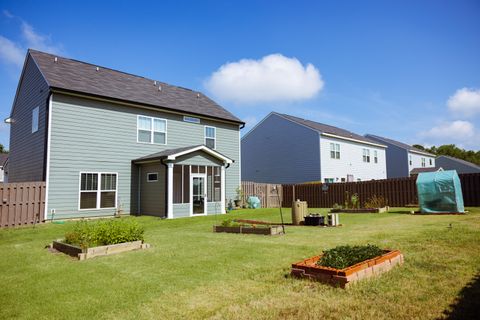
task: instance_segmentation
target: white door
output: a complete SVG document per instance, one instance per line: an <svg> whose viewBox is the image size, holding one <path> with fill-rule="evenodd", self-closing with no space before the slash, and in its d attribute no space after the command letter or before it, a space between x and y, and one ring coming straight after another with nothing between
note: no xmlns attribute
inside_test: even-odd
<svg viewBox="0 0 480 320"><path fill-rule="evenodd" d="M191 196L190 200L191 206L191 215L207 215L207 210L206 183L206 174L192 174L190 180L190 192Z"/></svg>

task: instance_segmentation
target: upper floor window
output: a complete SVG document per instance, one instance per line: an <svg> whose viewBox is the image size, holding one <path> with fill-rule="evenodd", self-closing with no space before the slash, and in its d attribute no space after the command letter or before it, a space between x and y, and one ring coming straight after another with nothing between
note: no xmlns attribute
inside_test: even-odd
<svg viewBox="0 0 480 320"><path fill-rule="evenodd" d="M370 160L370 150L368 149L363 149L363 162L368 162L369 164Z"/></svg>
<svg viewBox="0 0 480 320"><path fill-rule="evenodd" d="M412 165L413 161L412 163L412 157L413 156L409 155L409 165Z"/></svg>
<svg viewBox="0 0 480 320"><path fill-rule="evenodd" d="M167 124L167 120L163 119L150 117L146 116L137 116L137 142L147 143L162 144L166 144L167 140L166 134Z"/></svg>
<svg viewBox="0 0 480 320"><path fill-rule="evenodd" d="M32 133L34 133L38 131L39 119L39 107L37 107L32 110Z"/></svg>
<svg viewBox="0 0 480 320"><path fill-rule="evenodd" d="M374 163L378 163L378 151L376 150L374 150Z"/></svg>
<svg viewBox="0 0 480 320"><path fill-rule="evenodd" d="M429 164L430 166L433 165L433 162L431 158L429 160Z"/></svg>
<svg viewBox="0 0 480 320"><path fill-rule="evenodd" d="M421 160L421 166L424 167L426 166L426 159L422 157Z"/></svg>
<svg viewBox="0 0 480 320"><path fill-rule="evenodd" d="M335 143L330 143L330 155L332 159L340 159L340 145Z"/></svg>
<svg viewBox="0 0 480 320"><path fill-rule="evenodd" d="M210 148L213 149L215 149L216 145L216 129L215 127L205 126L205 145Z"/></svg>

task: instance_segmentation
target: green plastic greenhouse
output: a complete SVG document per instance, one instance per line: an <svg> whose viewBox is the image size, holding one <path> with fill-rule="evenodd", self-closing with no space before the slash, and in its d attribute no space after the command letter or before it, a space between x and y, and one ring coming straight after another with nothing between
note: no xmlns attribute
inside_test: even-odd
<svg viewBox="0 0 480 320"><path fill-rule="evenodd" d="M465 212L463 199L460 180L456 170L448 170L446 171L441 171L420 173L417 178L416 182L419 204L421 213L463 213Z"/></svg>

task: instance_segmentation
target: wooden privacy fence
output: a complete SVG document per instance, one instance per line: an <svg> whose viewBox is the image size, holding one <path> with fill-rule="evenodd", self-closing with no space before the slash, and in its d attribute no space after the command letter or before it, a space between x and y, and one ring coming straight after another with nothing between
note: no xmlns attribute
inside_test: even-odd
<svg viewBox="0 0 480 320"><path fill-rule="evenodd" d="M275 208L279 207L282 202L283 191L282 190L282 185L278 184L274 184L258 183L246 181L242 181L242 189L244 193L245 199L246 201L249 196L256 196L260 198L262 208ZM278 190L278 195L276 194Z"/></svg>
<svg viewBox="0 0 480 320"><path fill-rule="evenodd" d="M311 184L283 185L283 207L291 207L293 199L298 199L308 202L308 206L314 208L322 208L331 207L336 203L342 205L344 204L347 190L350 195L357 193L362 204L374 195L384 197L387 201L389 206L404 206L408 204L417 204L418 202L415 177L406 178L352 182L325 184L321 183ZM480 173L472 174L460 174L459 176L461 181L463 197L465 206L480 206Z"/></svg>
<svg viewBox="0 0 480 320"><path fill-rule="evenodd" d="M25 182L23 183L6 183L0 184L0 227L10 227L33 224L44 221L45 196L45 182Z"/></svg>

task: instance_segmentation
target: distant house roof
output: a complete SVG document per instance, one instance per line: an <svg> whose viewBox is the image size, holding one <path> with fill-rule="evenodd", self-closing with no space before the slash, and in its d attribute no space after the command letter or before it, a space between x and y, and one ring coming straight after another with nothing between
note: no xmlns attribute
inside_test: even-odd
<svg viewBox="0 0 480 320"><path fill-rule="evenodd" d="M155 108L179 111L195 115L204 116L244 124L241 120L203 94L192 90L176 86L135 75L103 67L30 49L28 53L34 60L48 84L53 91L73 92L150 106Z"/></svg>
<svg viewBox="0 0 480 320"><path fill-rule="evenodd" d="M273 112L271 113L278 115L296 123L306 126L310 128L319 132L353 140L357 140L363 142L380 146L385 147L377 142L369 139L361 135L356 134L347 130L317 122L292 116L290 115Z"/></svg>
<svg viewBox="0 0 480 320"><path fill-rule="evenodd" d="M8 159L9 155L8 153L0 153L0 166L3 167L5 163Z"/></svg>
<svg viewBox="0 0 480 320"><path fill-rule="evenodd" d="M139 163L148 161L159 160L176 160L176 158L194 152L198 151L202 151L210 155L227 163L233 163L234 161L228 157L204 145L195 145L191 146L165 150L152 154L133 160L134 163Z"/></svg>
<svg viewBox="0 0 480 320"><path fill-rule="evenodd" d="M418 168L415 168L410 171L410 174L413 175L425 172L431 172L442 171L444 170L440 167L422 167Z"/></svg>
<svg viewBox="0 0 480 320"><path fill-rule="evenodd" d="M454 162L456 162L465 165L474 169L480 170L480 166L479 166L475 164L464 160L449 156L443 155L437 157L437 162L439 158L440 159L448 159Z"/></svg>
<svg viewBox="0 0 480 320"><path fill-rule="evenodd" d="M369 137L376 140L382 141L385 143L391 144L404 149L412 152L419 153L435 157L435 155L420 149L414 147L404 143L391 139L371 134L364 135L368 138Z"/></svg>

